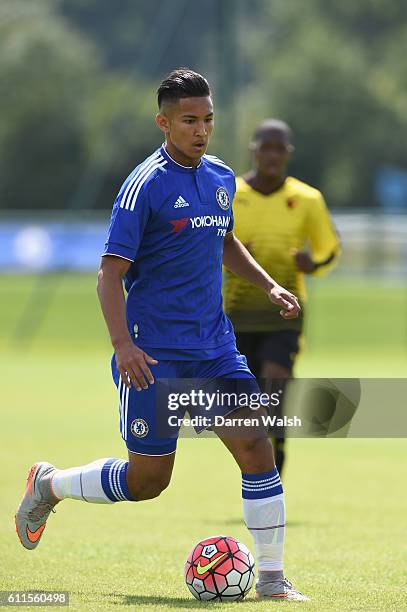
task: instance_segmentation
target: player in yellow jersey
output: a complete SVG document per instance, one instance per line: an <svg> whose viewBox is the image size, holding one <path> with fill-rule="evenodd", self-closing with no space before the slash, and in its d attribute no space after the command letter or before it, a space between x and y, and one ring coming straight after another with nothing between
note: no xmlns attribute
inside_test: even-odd
<svg viewBox="0 0 407 612"><path fill-rule="evenodd" d="M293 149L291 131L287 123L274 119L268 119L261 123L255 131L250 147L253 152L254 168L244 176L236 178L237 187L234 203L235 233L263 268L280 284L295 294L303 305L306 298L304 274L321 275L334 266L340 251L339 241L322 194L318 190L299 180L286 174L287 165ZM250 369L258 377L270 379L285 379L292 376L295 360L299 350L299 340L303 327L304 307L298 319L286 320L279 315L279 308L271 305L264 293L241 278L226 271L224 290L225 309L232 321L236 332L237 345L241 353L246 355ZM281 475L284 458L284 437L277 438L275 447L277 468Z"/></svg>

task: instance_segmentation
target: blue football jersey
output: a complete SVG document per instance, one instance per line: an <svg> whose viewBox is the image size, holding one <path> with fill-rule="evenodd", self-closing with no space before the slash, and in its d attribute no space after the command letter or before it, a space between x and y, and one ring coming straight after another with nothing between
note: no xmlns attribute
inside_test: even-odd
<svg viewBox="0 0 407 612"><path fill-rule="evenodd" d="M126 308L129 332L139 347L164 349L163 357L176 349L186 359L198 349L209 359L230 349L235 343L232 325L222 308L222 264L224 235L233 229L232 203L235 192L235 179L233 171L222 161L214 156L204 155L196 168L182 166L172 159L163 145L133 171L124 183L114 203L108 236L103 255L116 255L132 262L125 279L127 293Z"/></svg>

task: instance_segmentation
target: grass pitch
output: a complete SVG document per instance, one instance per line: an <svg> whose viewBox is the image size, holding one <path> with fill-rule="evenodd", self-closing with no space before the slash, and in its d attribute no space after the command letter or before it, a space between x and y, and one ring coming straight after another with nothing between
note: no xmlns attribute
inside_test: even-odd
<svg viewBox="0 0 407 612"><path fill-rule="evenodd" d="M242 523L239 471L217 440L180 440L172 484L158 499L136 504L95 505L65 500L50 519L40 547L34 551L23 550L14 531L13 516L24 489L26 473L32 461L46 459L61 467L83 464L100 457L125 457L125 450L119 434L117 400L109 369L110 349L98 311L93 278L65 276L59 284L52 275L43 280L32 308L24 309L33 278L0 278L1 359L3 420L0 453L3 467L1 478L0 590L66 590L71 592L71 610L127 610L240 609L262 611L278 606L317 611L367 610L400 611L407 608L405 585L405 542L407 507L404 483L406 444L404 440L290 440L285 485L287 503L286 574L313 600L308 603L280 602L254 602L253 593L241 604L204 604L194 600L183 583L182 566L194 542L219 532L239 538L253 550L250 536ZM376 286L358 287L348 310L343 307L351 289L343 283L322 284L310 313L307 346L298 368L299 375L386 376L405 374L406 298L402 289L388 293ZM34 310L40 301L47 314L42 322ZM30 325L38 321L38 330L29 343ZM367 296L376 296L363 319ZM50 287L55 289L51 303L43 299ZM365 326L353 320L361 312L359 319Z"/></svg>

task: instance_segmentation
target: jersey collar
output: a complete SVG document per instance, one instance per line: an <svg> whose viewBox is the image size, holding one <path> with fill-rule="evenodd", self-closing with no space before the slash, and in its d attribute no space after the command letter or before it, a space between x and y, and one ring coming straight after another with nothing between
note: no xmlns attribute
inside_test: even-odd
<svg viewBox="0 0 407 612"><path fill-rule="evenodd" d="M191 166L185 166L180 164L173 159L169 153L166 148L165 143L163 143L161 147L160 152L165 159L169 162L167 167L169 167L177 171L189 173L194 172L202 166L202 158L199 163L197 167Z"/></svg>
<svg viewBox="0 0 407 612"><path fill-rule="evenodd" d="M244 177L245 176L241 176L242 179L246 188L250 191L252 191L258 195L267 198L272 196L278 193L282 190L287 186L287 179L288 177L286 175L283 181L277 188L270 192L266 194L263 193L255 189L248 183Z"/></svg>

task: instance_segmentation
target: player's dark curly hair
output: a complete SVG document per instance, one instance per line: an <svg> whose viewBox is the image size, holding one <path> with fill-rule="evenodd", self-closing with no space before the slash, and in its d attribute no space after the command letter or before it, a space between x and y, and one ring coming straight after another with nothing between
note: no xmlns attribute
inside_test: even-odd
<svg viewBox="0 0 407 612"><path fill-rule="evenodd" d="M175 102L182 98L193 97L202 97L211 95L210 87L207 80L201 75L188 68L183 67L174 70L164 78L157 91L157 98L159 109L166 102Z"/></svg>

